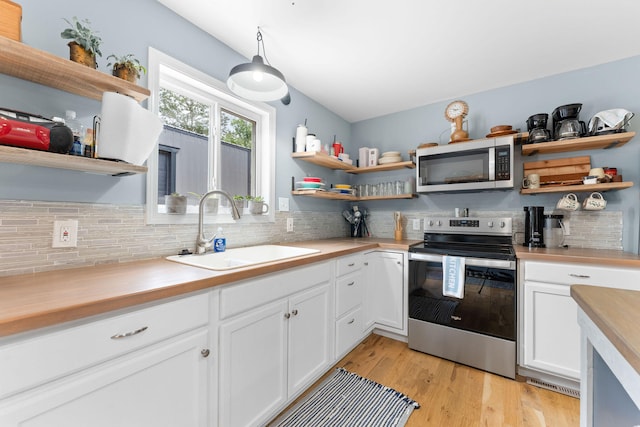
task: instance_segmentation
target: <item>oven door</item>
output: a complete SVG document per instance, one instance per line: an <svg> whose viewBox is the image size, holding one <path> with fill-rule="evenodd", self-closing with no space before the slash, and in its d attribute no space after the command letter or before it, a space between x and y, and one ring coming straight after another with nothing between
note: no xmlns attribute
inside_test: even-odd
<svg viewBox="0 0 640 427"><path fill-rule="evenodd" d="M465 257L465 266L464 299L443 296L443 275L442 254L409 253L409 318L491 336L508 340L515 341L516 333L516 272L515 261Z"/></svg>

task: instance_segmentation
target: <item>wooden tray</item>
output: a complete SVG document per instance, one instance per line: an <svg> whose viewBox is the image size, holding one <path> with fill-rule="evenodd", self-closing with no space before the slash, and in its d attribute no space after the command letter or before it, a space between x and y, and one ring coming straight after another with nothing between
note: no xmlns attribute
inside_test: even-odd
<svg viewBox="0 0 640 427"><path fill-rule="evenodd" d="M581 184L583 176L587 176L591 168L590 159L590 155L570 158L545 160L523 163L523 177L534 173L539 175L541 185L564 185Z"/></svg>

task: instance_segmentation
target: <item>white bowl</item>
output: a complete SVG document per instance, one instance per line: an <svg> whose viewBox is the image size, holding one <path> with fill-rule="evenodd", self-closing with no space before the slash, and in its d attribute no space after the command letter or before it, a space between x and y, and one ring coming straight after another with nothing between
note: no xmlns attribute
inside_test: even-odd
<svg viewBox="0 0 640 427"><path fill-rule="evenodd" d="M378 162L381 165L389 164L393 163L397 163L402 161L402 158L400 157L383 157L385 158L380 158Z"/></svg>
<svg viewBox="0 0 640 427"><path fill-rule="evenodd" d="M401 153L397 151L389 151L391 152L386 152L382 153L381 157L400 157L401 155Z"/></svg>

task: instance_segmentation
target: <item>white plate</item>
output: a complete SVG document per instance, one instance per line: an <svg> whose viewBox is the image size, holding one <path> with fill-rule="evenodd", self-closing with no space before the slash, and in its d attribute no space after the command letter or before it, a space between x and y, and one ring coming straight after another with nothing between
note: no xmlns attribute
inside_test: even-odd
<svg viewBox="0 0 640 427"><path fill-rule="evenodd" d="M381 165L389 164L393 163L397 163L402 161L402 158L400 157L387 157L379 159L378 163Z"/></svg>
<svg viewBox="0 0 640 427"><path fill-rule="evenodd" d="M401 153L396 151L389 151L391 152L386 152L382 153L381 157L400 157L401 155Z"/></svg>

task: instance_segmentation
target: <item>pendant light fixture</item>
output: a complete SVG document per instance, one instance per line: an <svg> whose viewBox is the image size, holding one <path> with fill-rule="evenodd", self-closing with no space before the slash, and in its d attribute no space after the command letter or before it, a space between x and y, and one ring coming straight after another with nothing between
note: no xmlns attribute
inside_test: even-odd
<svg viewBox="0 0 640 427"><path fill-rule="evenodd" d="M240 64L232 68L227 79L227 85L232 92L241 97L246 99L258 101L271 101L279 99L287 106L290 101L290 97L287 85L283 74L278 70L270 65L268 61L260 28L258 27L257 37L258 47L258 53L253 57L252 62ZM260 48L261 44L263 53L266 63L260 55Z"/></svg>

